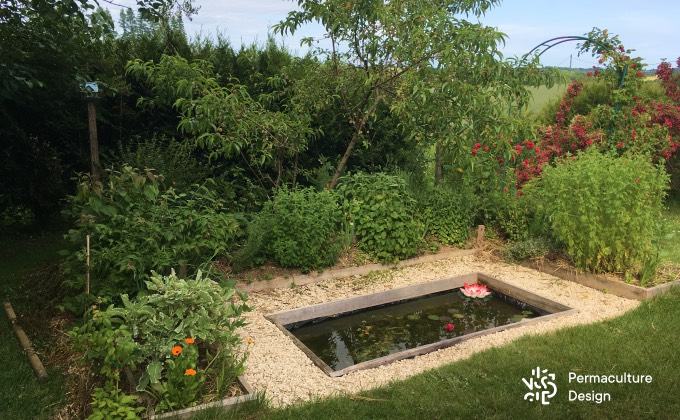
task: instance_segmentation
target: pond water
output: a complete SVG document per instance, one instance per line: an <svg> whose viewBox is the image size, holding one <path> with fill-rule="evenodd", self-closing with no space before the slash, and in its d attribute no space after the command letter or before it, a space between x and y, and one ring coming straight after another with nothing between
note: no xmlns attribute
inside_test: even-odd
<svg viewBox="0 0 680 420"><path fill-rule="evenodd" d="M534 318L548 313L500 293L493 291L492 299L485 301L472 301L461 299L456 289L339 315L300 322L284 326L324 362L335 371L360 363L394 353L484 330L518 322L526 318Z"/></svg>

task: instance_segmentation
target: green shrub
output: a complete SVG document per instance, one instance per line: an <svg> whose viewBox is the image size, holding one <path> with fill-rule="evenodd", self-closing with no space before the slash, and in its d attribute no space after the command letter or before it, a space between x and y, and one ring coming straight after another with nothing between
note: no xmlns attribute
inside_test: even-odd
<svg viewBox="0 0 680 420"><path fill-rule="evenodd" d="M251 219L247 221L246 233L246 237L238 249L234 252L230 261L231 267L237 271L241 271L264 263L266 259L267 245L271 239L271 235L269 229L269 223L271 219L271 212L267 209L255 214Z"/></svg>
<svg viewBox="0 0 680 420"><path fill-rule="evenodd" d="M167 273L174 268L191 274L218 254L227 250L237 233L239 226L234 217L224 212L223 204L206 185L195 185L185 192L165 187L160 176L155 175L150 171L140 172L126 165L121 172L110 171L105 183L92 183L88 176L81 176L76 195L68 197L69 208L65 213L74 221L76 227L68 232L66 239L72 244L72 250L68 252L65 267L68 277L67 285L77 291L84 291L85 279L85 253L86 235L90 235L91 295L113 297L123 293L133 294L142 290L151 270Z"/></svg>
<svg viewBox="0 0 680 420"><path fill-rule="evenodd" d="M353 224L358 240L359 249L376 256L380 261L386 262L395 261L415 255L424 235L424 225L414 218L417 207L415 200L410 196L405 181L400 178L382 173L370 174L360 173L344 177L338 187L338 191L343 198L344 202L343 206L346 213L347 223Z"/></svg>
<svg viewBox="0 0 680 420"><path fill-rule="evenodd" d="M455 191L444 186L437 186L423 198L422 204L423 208L422 217L426 224L427 234L436 237L440 243L447 245L464 245L469 238L470 228L473 224L476 212L477 198L470 192L464 191Z"/></svg>
<svg viewBox="0 0 680 420"><path fill-rule="evenodd" d="M144 139L137 138L128 144L120 145L117 154L108 156L108 160L117 167L125 165L135 168L152 169L155 173L163 175L164 181L167 185L172 185L181 190L186 189L192 185L200 183L205 179L211 177L214 168L205 162L198 159L193 153L187 142L180 142L174 139L163 136L156 136Z"/></svg>
<svg viewBox="0 0 680 420"><path fill-rule="evenodd" d="M269 248L276 262L284 267L297 267L305 269L318 268L333 265L338 258L342 245L338 238L342 216L335 193L324 190L316 192L312 187L293 191L283 188L277 192L272 201L264 211L271 213Z"/></svg>
<svg viewBox="0 0 680 420"><path fill-rule="evenodd" d="M122 394L124 402L128 402L123 391L145 391L155 399L155 410L159 412L194 405L207 390L205 386L209 377L218 392L224 394L227 388L243 370L245 355L237 351L241 340L236 330L246 324L242 314L250 309L246 306L246 296L235 291L232 282L224 289L199 272L193 280L178 279L174 272L169 276L152 275L147 284L148 293L131 300L124 294L122 307L109 306L106 310L92 309L88 312L88 320L83 326L74 328L70 334L78 348L86 354L87 362L96 368L105 380L104 388L93 395L95 408L106 416L106 405L99 404L103 400L117 400ZM129 368L138 382L129 390L123 385L121 373ZM108 404L110 411L126 408ZM189 368L194 374L186 373Z"/></svg>
<svg viewBox="0 0 680 420"><path fill-rule="evenodd" d="M509 243L503 250L503 256L508 260L512 262L520 262L532 258L540 257L545 255L550 251L552 246L548 239L541 237L535 237L521 240Z"/></svg>
<svg viewBox="0 0 680 420"><path fill-rule="evenodd" d="M652 242L660 216L668 183L668 176L662 166L653 166L645 156L619 157L601 153L593 148L579 154L575 160L567 159L545 169L540 180L533 181L525 190L532 197L539 210L550 222L551 233L562 245L578 267L596 272L609 271L627 271L637 266L653 251Z"/></svg>

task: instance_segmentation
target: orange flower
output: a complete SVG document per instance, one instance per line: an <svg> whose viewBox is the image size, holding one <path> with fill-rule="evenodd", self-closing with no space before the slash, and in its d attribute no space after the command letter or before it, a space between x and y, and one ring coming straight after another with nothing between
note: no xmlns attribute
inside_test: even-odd
<svg viewBox="0 0 680 420"><path fill-rule="evenodd" d="M247 344L252 344L254 342L250 337L247 341Z"/></svg>
<svg viewBox="0 0 680 420"><path fill-rule="evenodd" d="M190 345L195 343L195 339L193 338L186 338L185 341L187 344L191 344Z"/></svg>
<svg viewBox="0 0 680 420"><path fill-rule="evenodd" d="M171 353L175 356L177 356L181 354L182 350L183 350L181 346L174 346L171 351Z"/></svg>
<svg viewBox="0 0 680 420"><path fill-rule="evenodd" d="M197 373L196 370L192 369L186 369L185 371L185 375L189 376L193 376Z"/></svg>

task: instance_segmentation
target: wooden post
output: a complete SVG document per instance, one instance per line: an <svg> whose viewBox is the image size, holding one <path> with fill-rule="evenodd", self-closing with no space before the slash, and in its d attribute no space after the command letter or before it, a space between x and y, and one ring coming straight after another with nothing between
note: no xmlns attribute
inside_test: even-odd
<svg viewBox="0 0 680 420"><path fill-rule="evenodd" d="M91 98L87 100L88 117L91 164L91 177L93 182L99 181L99 164L100 166L98 147L97 127L96 118L96 109L94 99Z"/></svg>
<svg viewBox="0 0 680 420"><path fill-rule="evenodd" d="M477 246L479 247L483 244L484 238L485 229L485 225L479 225L477 231Z"/></svg>

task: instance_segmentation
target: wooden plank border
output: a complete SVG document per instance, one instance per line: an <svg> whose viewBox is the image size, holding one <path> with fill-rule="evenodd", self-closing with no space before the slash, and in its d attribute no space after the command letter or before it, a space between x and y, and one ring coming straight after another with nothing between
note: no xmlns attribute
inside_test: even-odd
<svg viewBox="0 0 680 420"><path fill-rule="evenodd" d="M525 267L545 273L601 291L625 298L643 301L659 294L666 292L671 288L675 286L680 286L680 280L648 288L638 286L604 278L593 274L580 272L575 269L569 269L560 267L553 263L548 261L525 261L520 264Z"/></svg>
<svg viewBox="0 0 680 420"><path fill-rule="evenodd" d="M361 266L326 270L320 273L304 275L292 275L288 277L278 277L270 280L260 281L256 281L249 284L237 283L236 288L241 291L248 292L260 291L285 288L289 288L293 285L302 285L316 283L325 280L347 277L365 275L372 272L404 267L446 259L472 255L476 253L478 249L468 249L464 250L460 250L444 252L437 254L427 255L398 262L394 264L370 264Z"/></svg>
<svg viewBox="0 0 680 420"><path fill-rule="evenodd" d="M448 347L469 339L510 329L545 321L556 317L576 314L577 310L550 300L526 290L506 283L482 273L473 273L430 282L347 299L268 314L264 317L274 324L288 337L323 371L331 377L339 377L355 371L372 368L404 359L413 357ZM336 371L320 359L288 330L284 326L292 323L359 310L461 287L466 283L480 282L506 295L548 312L548 315L461 336L425 345L364 362Z"/></svg>

